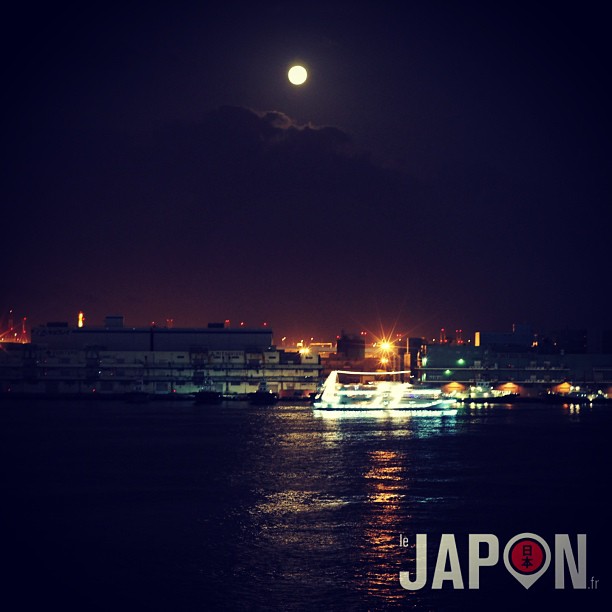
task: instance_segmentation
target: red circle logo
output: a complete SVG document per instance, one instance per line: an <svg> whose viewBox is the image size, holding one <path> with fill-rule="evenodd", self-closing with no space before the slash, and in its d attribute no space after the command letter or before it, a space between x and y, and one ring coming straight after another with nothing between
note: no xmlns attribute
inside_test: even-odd
<svg viewBox="0 0 612 612"><path fill-rule="evenodd" d="M530 538L523 538L514 543L510 551L509 560L514 570L522 574L530 575L538 571L546 561L546 552L539 542Z"/></svg>

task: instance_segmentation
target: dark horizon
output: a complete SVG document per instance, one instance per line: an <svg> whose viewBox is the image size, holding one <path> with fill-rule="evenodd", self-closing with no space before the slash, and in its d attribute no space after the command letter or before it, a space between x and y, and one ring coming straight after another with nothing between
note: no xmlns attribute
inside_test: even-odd
<svg viewBox="0 0 612 612"><path fill-rule="evenodd" d="M266 320L277 335L334 337L341 331L400 332L427 337L446 329L505 331L520 322L539 330L609 327L605 290L609 217L609 114L604 77L608 63L603 10L587 2L579 9L435 2L424 6L380 7L371 2L355 7L333 2L299 7L203 7L195 3L169 9L104 8L93 16L86 8L10 9L3 70L5 87L3 193L5 231L1 242L5 273L0 310L5 319L10 308L33 324L56 320L73 322L81 309L92 324L119 312L134 326L173 318L177 326L195 326L228 319L257 326ZM309 80L299 89L287 83L286 68L298 59L309 69Z"/></svg>

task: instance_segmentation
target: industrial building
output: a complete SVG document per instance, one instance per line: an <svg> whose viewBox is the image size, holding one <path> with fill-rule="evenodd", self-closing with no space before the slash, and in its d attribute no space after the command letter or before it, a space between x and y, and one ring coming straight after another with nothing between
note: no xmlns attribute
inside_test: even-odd
<svg viewBox="0 0 612 612"><path fill-rule="evenodd" d="M440 385L445 391L464 390L467 386L484 384L523 396L536 396L549 392L562 393L581 388L612 398L612 352L586 352L587 340L585 331L556 333L552 336L544 338L536 334L527 326L514 326L511 332L477 333L473 344L442 343L422 346L416 358L411 359L411 367L418 372L418 379L428 384Z"/></svg>
<svg viewBox="0 0 612 612"><path fill-rule="evenodd" d="M206 387L220 392L228 398L240 398L256 391L262 382L281 397L296 399L307 398L316 391L321 365L317 354L286 352L272 346L272 331L268 328L230 328L223 324L212 323L203 328L143 327L125 327L122 316L107 317L102 327L74 327L62 322L38 326L31 329L31 343L9 345L0 355L0 391L4 393L69 396L97 394L105 396L121 396L137 390L156 395L188 396Z"/></svg>

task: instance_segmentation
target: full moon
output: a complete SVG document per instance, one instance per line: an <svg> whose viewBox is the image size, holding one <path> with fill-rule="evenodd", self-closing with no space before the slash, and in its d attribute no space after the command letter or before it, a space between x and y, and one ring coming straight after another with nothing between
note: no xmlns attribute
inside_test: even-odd
<svg viewBox="0 0 612 612"><path fill-rule="evenodd" d="M297 65L290 68L288 72L288 78L291 83L295 85L299 85L303 84L306 80L308 75L306 69L302 66Z"/></svg>

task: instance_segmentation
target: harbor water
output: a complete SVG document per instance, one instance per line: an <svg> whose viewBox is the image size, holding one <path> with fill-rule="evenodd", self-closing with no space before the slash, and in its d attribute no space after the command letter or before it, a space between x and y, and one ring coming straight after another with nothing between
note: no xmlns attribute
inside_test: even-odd
<svg viewBox="0 0 612 612"><path fill-rule="evenodd" d="M187 401L156 401L140 405L117 401L1 400L3 599L13 603L6 610L475 610L608 609L612 579L608 551L612 538L608 535L612 412L609 407L566 405L465 405L452 418L318 414L308 404L263 406L231 401L217 406L196 405ZM537 534L550 546L551 565L528 590L504 567L504 547L516 534ZM479 588L469 588L470 566L468 544L470 534L492 534L499 542L499 561L479 569ZM578 572L586 574L587 588L575 588L564 556L564 589L555 588L555 534L568 534ZM446 576L441 588L432 588L433 570L453 569L452 553L441 568L435 567L442 534L453 534L463 588ZM415 576L416 534L427 534L427 584L410 591L400 585L400 571ZM586 562L578 557L577 534L586 534Z"/></svg>

